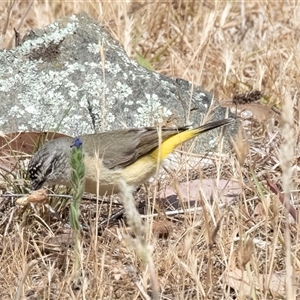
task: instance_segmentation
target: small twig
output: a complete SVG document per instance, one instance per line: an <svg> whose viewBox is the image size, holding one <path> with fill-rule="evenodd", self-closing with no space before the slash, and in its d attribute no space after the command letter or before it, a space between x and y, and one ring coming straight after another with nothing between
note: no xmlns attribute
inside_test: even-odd
<svg viewBox="0 0 300 300"><path fill-rule="evenodd" d="M2 164L0 164L0 169L8 173L13 175L14 177L16 175L11 169Z"/></svg>
<svg viewBox="0 0 300 300"><path fill-rule="evenodd" d="M98 228L98 231L100 228L100 230L104 227L105 227L111 223L111 221L112 221L120 217L125 214L125 209L123 208L119 210L113 214L112 214L105 220L101 222Z"/></svg>
<svg viewBox="0 0 300 300"><path fill-rule="evenodd" d="M4 194L0 196L3 198L18 197L22 197L28 194L15 194L11 193L13 194ZM71 199L73 197L69 195L51 194L48 194L47 197L58 197Z"/></svg>
<svg viewBox="0 0 300 300"><path fill-rule="evenodd" d="M141 282L136 281L134 282L140 292L142 296L145 300L151 300L151 297L149 296L148 295L144 288L143 287L140 283Z"/></svg>
<svg viewBox="0 0 300 300"><path fill-rule="evenodd" d="M202 211L202 207L193 207L195 208L184 209L180 209L172 211L168 211L164 212L165 215L169 215L170 216L178 214L182 214L190 212L197 212ZM158 213L154 213L154 214L145 215L141 215L141 217L142 219L155 217L159 215ZM221 204L217 207L222 208L226 205L224 204ZM229 204L225 204L227 205Z"/></svg>

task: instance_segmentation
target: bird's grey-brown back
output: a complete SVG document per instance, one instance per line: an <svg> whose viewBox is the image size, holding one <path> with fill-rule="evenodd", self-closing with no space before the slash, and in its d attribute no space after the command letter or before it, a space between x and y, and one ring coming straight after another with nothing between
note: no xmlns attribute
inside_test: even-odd
<svg viewBox="0 0 300 300"><path fill-rule="evenodd" d="M96 155L103 160L103 164L109 169L122 169L136 161L136 160L157 148L159 143L159 135L156 127L147 127L145 128L118 130L111 132L110 131L96 134L85 135L79 138L83 141L83 147L85 154L93 157ZM178 133L187 129L187 127L180 128L163 128L161 133L162 141Z"/></svg>
<svg viewBox="0 0 300 300"><path fill-rule="evenodd" d="M29 163L28 170L29 176L31 180L32 188L36 190L40 188L45 184L65 184L69 183L71 170L70 163L71 148L70 147L74 139L70 137L63 137L48 142L43 145L34 155L31 159Z"/></svg>

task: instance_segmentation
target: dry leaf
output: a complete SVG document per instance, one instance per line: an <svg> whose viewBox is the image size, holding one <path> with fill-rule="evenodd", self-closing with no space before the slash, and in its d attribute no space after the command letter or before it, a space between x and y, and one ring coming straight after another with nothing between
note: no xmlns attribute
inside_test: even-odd
<svg viewBox="0 0 300 300"><path fill-rule="evenodd" d="M208 199L216 195L220 195L221 202L229 202L233 198L239 196L242 191L238 183L230 180L219 180L217 185L216 180L210 179L203 179L201 180L194 180L187 182L180 183L178 186L180 195L184 201L190 201L188 202L194 201L199 199L199 197L203 191L204 196ZM159 192L158 197L162 199L177 195L176 191L173 187L169 186Z"/></svg>
<svg viewBox="0 0 300 300"><path fill-rule="evenodd" d="M246 112L246 111L250 111L251 117L259 122L265 122L271 119L275 114L271 107L268 106L260 103L252 103L240 105L237 108L232 102L232 100L224 100L220 102L221 106L227 107L231 107L231 111L235 114L237 110L239 115L240 115Z"/></svg>
<svg viewBox="0 0 300 300"><path fill-rule="evenodd" d="M160 238L165 238L165 239L169 237L173 230L173 226L172 222L170 222L166 220L161 220L159 221L154 221L153 224L152 228L154 235L158 236Z"/></svg>
<svg viewBox="0 0 300 300"><path fill-rule="evenodd" d="M240 240L241 246L239 250L239 261L241 266L245 269L246 264L249 262L253 253L253 240L251 239L249 239L244 242Z"/></svg>
<svg viewBox="0 0 300 300"><path fill-rule="evenodd" d="M258 203L255 207L253 214L253 218L258 222L262 220L266 217L266 214L265 209L262 203Z"/></svg>
<svg viewBox="0 0 300 300"><path fill-rule="evenodd" d="M43 203L48 201L48 196L45 189L40 189L36 191L34 191L30 194L17 199L16 202L16 204L24 206L30 203Z"/></svg>
<svg viewBox="0 0 300 300"><path fill-rule="evenodd" d="M273 294L273 297L277 295L278 296L274 298L280 297L285 298L285 287L286 275L284 271L274 273L270 275L268 274L258 274L257 278L254 273L251 273L253 278L249 278L247 271L243 271L237 268L233 269L235 270L230 271L225 275L224 279L225 283L236 290L245 295L251 296L251 290L252 286L255 290L265 291L266 280L270 277L270 281L268 287Z"/></svg>

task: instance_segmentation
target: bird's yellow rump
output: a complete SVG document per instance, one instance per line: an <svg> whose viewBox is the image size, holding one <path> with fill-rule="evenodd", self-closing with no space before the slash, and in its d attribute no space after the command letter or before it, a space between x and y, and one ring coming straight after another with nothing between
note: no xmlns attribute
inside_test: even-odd
<svg viewBox="0 0 300 300"><path fill-rule="evenodd" d="M205 132L230 123L233 119L224 119L219 121L211 122L199 127L191 129L187 127L181 127L177 129L171 128L162 128L160 133L161 143L160 142L158 130L155 128L146 128L119 130L106 132L97 134L84 135L79 137L82 142L86 175L85 190L88 192L103 194L109 194L119 192L118 184L121 180L126 182L129 186L136 187L143 183L153 175L162 161L179 145ZM60 184L69 185L71 177L71 168L70 164L71 154L70 145L74 142L73 138L64 137L48 142L40 148L32 158L29 164L29 174L32 181L32 188L37 189L46 184ZM97 186L101 187L97 192Z"/></svg>

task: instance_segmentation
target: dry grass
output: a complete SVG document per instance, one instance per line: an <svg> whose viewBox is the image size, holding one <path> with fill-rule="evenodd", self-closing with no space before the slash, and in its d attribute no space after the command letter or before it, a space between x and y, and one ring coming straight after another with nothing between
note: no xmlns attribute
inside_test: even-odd
<svg viewBox="0 0 300 300"><path fill-rule="evenodd" d="M98 20L123 46L130 57L135 58L138 53L147 60L157 72L189 80L211 91L224 103L238 92L247 92L253 89L263 90L265 102L283 108L281 121L278 115L268 114L264 107L260 106L253 114L267 113L263 123L254 117L241 122L247 131L237 137L235 145L238 156L215 156L213 170L195 170L202 177L222 178L239 184L243 192L224 208L218 207L223 200L222 195L214 194L211 199L200 197L201 212L168 217L162 214L153 221L169 222L172 231L165 240L152 234L153 218L146 219L147 241L152 248L152 256L162 299L244 299L246 293L254 299L290 299L300 297L299 286L300 252L299 225L293 222L280 201L280 196L271 191L266 182L266 178L282 187L286 192L283 202L288 200L297 208L299 204L298 153L299 119L300 115L298 93L300 73L299 66L299 48L300 6L292 2L230 2L171 1L162 3L148 2L136 2L132 3L99 1L69 2L44 0L42 5L36 1L11 1L12 7L7 18L7 3L0 2L1 49L13 47L14 27L23 35L31 28L43 27L60 17L84 10ZM74 266L73 240L65 223L68 219L68 208L56 208L57 214L53 214L44 206L21 209L15 207L14 200L0 197L0 232L1 236L0 257L0 299L150 299L151 282L148 268L136 254L135 249L126 244L123 236L127 228L120 224L105 231L101 237L97 236L93 220L105 218L115 206L99 203L99 211L95 212L98 205L88 201L82 203L82 222L92 225L87 234L82 235L81 260L81 272L71 276ZM152 185L148 190L146 202L156 187ZM180 179L188 176L183 170ZM273 280L276 273L281 280ZM287 291L275 289L283 286Z"/></svg>

